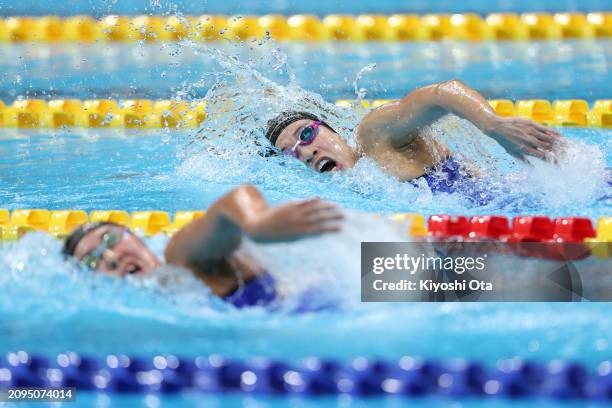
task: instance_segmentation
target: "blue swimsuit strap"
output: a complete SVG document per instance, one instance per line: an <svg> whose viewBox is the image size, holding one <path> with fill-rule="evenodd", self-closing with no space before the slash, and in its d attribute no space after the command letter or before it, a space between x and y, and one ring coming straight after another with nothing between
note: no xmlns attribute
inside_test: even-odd
<svg viewBox="0 0 612 408"><path fill-rule="evenodd" d="M233 305L238 308L253 306L266 306L272 303L279 297L276 288L276 281L269 273L264 272L238 286L234 291L229 294L222 297L224 301Z"/></svg>
<svg viewBox="0 0 612 408"><path fill-rule="evenodd" d="M419 178L425 179L430 189L434 192L452 193L457 192L460 182L471 177L462 169L461 164L456 159L451 156L420 177Z"/></svg>

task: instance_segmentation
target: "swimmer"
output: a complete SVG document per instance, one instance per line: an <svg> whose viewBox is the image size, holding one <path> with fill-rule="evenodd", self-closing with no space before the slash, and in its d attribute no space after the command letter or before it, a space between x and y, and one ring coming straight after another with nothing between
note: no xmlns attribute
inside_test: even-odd
<svg viewBox="0 0 612 408"><path fill-rule="evenodd" d="M425 180L433 192L455 192L454 183L466 178L472 178L476 173L457 161L451 154L447 146L427 138L423 129L449 112L471 122L485 134L499 143L511 156L524 160L527 155L545 160L562 138L559 133L527 119L498 116L483 96L460 81L453 80L416 89L401 100L385 104L366 115L358 126L355 139L357 147L353 148L325 122L316 116L306 112L285 112L270 121L266 133L267 140L279 151L295 157L317 172L339 171L353 167L359 159L365 156L372 158L388 173L403 181L415 181L421 178Z"/></svg>
<svg viewBox="0 0 612 408"><path fill-rule="evenodd" d="M164 256L167 264L188 269L211 289L212 293L237 307L254 306L267 306L278 300L275 282L272 276L259 265L257 261L240 246L243 237L247 236L256 242L287 242L315 235L339 231L343 216L335 206L317 199L292 202L274 207L269 206L255 187L241 186L226 194L213 204L203 217L195 220L174 234L165 248ZM143 241L125 227L106 222L81 225L67 237L62 251L64 255L72 257L86 268L121 278L130 274L145 274L159 267L162 263Z"/></svg>

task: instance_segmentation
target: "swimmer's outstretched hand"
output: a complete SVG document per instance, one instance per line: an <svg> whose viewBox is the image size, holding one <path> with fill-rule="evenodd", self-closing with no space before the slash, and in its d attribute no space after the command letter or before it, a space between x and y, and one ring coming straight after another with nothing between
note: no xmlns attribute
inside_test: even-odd
<svg viewBox="0 0 612 408"><path fill-rule="evenodd" d="M524 118L502 118L498 117L496 121L486 133L493 138L510 154L518 159L525 160L526 155L536 157L545 160L554 160L553 152L555 147L563 141L561 134L556 131Z"/></svg>
<svg viewBox="0 0 612 408"><path fill-rule="evenodd" d="M273 242L292 241L309 236L339 231L344 217L336 206L318 199L310 199L301 201L292 202L279 206L268 208L256 216L245 225L244 232L254 240L260 242Z"/></svg>

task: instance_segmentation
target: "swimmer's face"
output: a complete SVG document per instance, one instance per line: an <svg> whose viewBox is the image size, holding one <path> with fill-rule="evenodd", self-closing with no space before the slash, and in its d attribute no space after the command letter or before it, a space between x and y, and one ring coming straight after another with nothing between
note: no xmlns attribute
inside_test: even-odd
<svg viewBox="0 0 612 408"><path fill-rule="evenodd" d="M322 125L318 127L318 132L313 142L305 145L296 146L297 158L314 170L321 173L331 171L336 171L353 167L356 161L355 152L341 136L325 126ZM307 119L296 121L287 126L280 134L276 142L275 147L284 152L290 152L297 142L301 132L307 127L312 125L314 121Z"/></svg>
<svg viewBox="0 0 612 408"><path fill-rule="evenodd" d="M158 267L160 263L156 256L139 238L122 227L115 225L104 225L95 229L83 237L76 246L74 253L74 257L83 262L87 263L96 258L95 267L96 271L120 277L130 274L144 274ZM103 249L99 257L95 257L98 249Z"/></svg>

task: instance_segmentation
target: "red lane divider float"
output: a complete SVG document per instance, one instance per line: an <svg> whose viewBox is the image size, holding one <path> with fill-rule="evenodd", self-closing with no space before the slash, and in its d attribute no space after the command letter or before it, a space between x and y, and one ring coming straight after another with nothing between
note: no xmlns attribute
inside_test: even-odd
<svg viewBox="0 0 612 408"><path fill-rule="evenodd" d="M542 216L522 216L520 217L515 217L512 222L512 229L511 242L542 242L552 238L554 229L552 220L550 218Z"/></svg>
<svg viewBox="0 0 612 408"><path fill-rule="evenodd" d="M553 239L554 239L558 242L582 242L587 238L592 238L596 236L591 220L587 218L573 217L575 218L557 218L555 222Z"/></svg>
<svg viewBox="0 0 612 408"><path fill-rule="evenodd" d="M498 252L563 261L583 259L591 255L591 246L584 242L597 237L596 232L590 219L582 217L563 217L552 220L544 216L525 216L515 217L510 224L505 216L475 216L470 218L460 215L433 215L429 217L428 225L430 237L438 241L493 242L506 245L491 248Z"/></svg>
<svg viewBox="0 0 612 408"><path fill-rule="evenodd" d="M510 232L507 218L502 216L476 216L471 218L469 226L469 238L473 239L486 238L499 239L504 236L507 236Z"/></svg>
<svg viewBox="0 0 612 408"><path fill-rule="evenodd" d="M466 237L468 233L468 229L469 225L468 220L465 216L437 215L429 216L428 226L430 235L436 238Z"/></svg>

